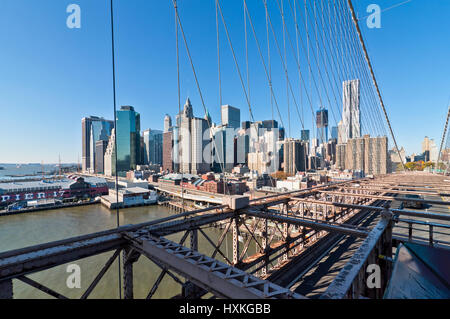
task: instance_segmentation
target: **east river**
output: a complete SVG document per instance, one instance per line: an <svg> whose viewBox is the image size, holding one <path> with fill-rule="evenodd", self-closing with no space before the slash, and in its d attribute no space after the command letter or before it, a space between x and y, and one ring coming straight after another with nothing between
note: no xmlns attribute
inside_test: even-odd
<svg viewBox="0 0 450 319"><path fill-rule="evenodd" d="M111 229L116 227L116 213L98 204L8 216L0 216L0 252L21 248L48 242ZM37 273L29 275L30 278L70 298L79 298L87 288L113 253L112 251L100 255L94 256L56 267ZM161 269L142 255L134 265L134 298L145 298L153 285ZM120 211L120 225L135 224L149 221L176 214L165 207L155 205L151 206L124 209ZM118 264L117 259L88 298L118 298ZM14 298L53 298L48 295L18 280L14 280ZM181 292L181 286L170 277L166 275L153 298L169 298ZM67 269L69 264L77 264L81 271L81 288L69 288L66 281L71 274ZM214 248L199 234L199 252L212 254ZM208 228L204 231L215 243L220 236L221 229ZM231 237L229 234L222 246L222 251L231 258ZM181 238L182 233L167 237L172 240L177 241ZM249 251L254 254L256 248L251 245ZM186 243L190 242L188 237Z"/></svg>

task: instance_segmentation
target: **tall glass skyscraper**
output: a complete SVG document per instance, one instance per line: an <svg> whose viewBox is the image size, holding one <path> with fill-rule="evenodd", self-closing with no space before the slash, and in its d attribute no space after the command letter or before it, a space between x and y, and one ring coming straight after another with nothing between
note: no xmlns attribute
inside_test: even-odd
<svg viewBox="0 0 450 319"><path fill-rule="evenodd" d="M143 164L157 164L162 165L163 138L163 132L159 130L153 130L149 129L144 131L143 132L144 147L144 152L143 156L144 162Z"/></svg>
<svg viewBox="0 0 450 319"><path fill-rule="evenodd" d="M121 109L117 111L117 129L116 133L117 145L117 172L122 173L131 170L136 169L136 165L140 164L140 114L136 112L132 106L121 106Z"/></svg>

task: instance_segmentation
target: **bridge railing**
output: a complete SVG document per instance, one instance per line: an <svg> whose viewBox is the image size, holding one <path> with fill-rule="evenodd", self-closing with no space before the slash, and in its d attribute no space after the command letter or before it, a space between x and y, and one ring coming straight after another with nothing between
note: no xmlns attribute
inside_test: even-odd
<svg viewBox="0 0 450 319"><path fill-rule="evenodd" d="M321 299L340 299L347 298L351 299L370 298L382 298L385 289L391 274L393 214L388 210L382 211L382 218L366 238L359 248L340 272L321 297ZM370 275L372 274L381 276L372 283Z"/></svg>

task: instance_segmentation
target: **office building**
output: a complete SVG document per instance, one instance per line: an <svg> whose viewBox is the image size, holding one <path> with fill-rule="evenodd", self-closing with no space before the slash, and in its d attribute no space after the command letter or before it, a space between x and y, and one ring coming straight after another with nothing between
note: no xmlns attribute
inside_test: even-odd
<svg viewBox="0 0 450 319"><path fill-rule="evenodd" d="M173 136L173 131L168 131L163 133L163 147L162 162L163 160L162 167L164 171L174 172L173 159L173 143L174 145Z"/></svg>
<svg viewBox="0 0 450 319"><path fill-rule="evenodd" d="M169 131L172 126L172 122L171 118L167 113L164 118L164 133Z"/></svg>
<svg viewBox="0 0 450 319"><path fill-rule="evenodd" d="M335 168L339 170L343 170L345 169L346 153L346 144L337 144L336 147L336 155Z"/></svg>
<svg viewBox="0 0 450 319"><path fill-rule="evenodd" d="M178 141L173 144L177 145L178 162L181 172L193 174L202 174L208 172L211 164L209 156L203 156L205 148L207 147L210 142L208 137L210 133L208 121L210 121L207 113L204 118L194 118L192 105L188 97L184 107L183 112L177 119L180 128L177 132Z"/></svg>
<svg viewBox="0 0 450 319"><path fill-rule="evenodd" d="M163 143L163 132L159 130L154 130L148 129L143 132L143 141L144 145L143 152L143 164L147 165L151 164L155 164L162 165Z"/></svg>
<svg viewBox="0 0 450 319"><path fill-rule="evenodd" d="M112 130L114 126L114 122L106 119L94 116L82 118L82 170L85 172L89 172L93 173L95 170L95 163L96 159L95 154L96 144L98 140L108 141Z"/></svg>
<svg viewBox="0 0 450 319"><path fill-rule="evenodd" d="M105 151L104 160L104 174L108 176L115 176L116 172L116 153L115 140L116 138L115 129L113 129L110 136L107 147Z"/></svg>
<svg viewBox="0 0 450 319"><path fill-rule="evenodd" d="M284 172L289 175L295 175L299 171L307 171L307 159L305 143L300 140L290 139L284 139L284 155L283 153L284 160Z"/></svg>
<svg viewBox="0 0 450 319"><path fill-rule="evenodd" d="M104 156L106 152L108 141L102 140L100 140L96 142L95 149L95 163L94 172L97 174L104 174Z"/></svg>
<svg viewBox="0 0 450 319"><path fill-rule="evenodd" d="M117 111L117 127L116 131L117 147L117 170L119 174L124 175L127 171L136 169L136 165L140 164L141 154L140 122L140 114L134 110L133 106L121 106L120 110Z"/></svg>
<svg viewBox="0 0 450 319"><path fill-rule="evenodd" d="M221 108L222 125L231 128L238 129L240 126L240 109L234 107L229 105L222 105Z"/></svg>
<svg viewBox="0 0 450 319"><path fill-rule="evenodd" d="M307 142L311 141L310 140L310 130L301 130L301 140Z"/></svg>
<svg viewBox="0 0 450 319"><path fill-rule="evenodd" d="M338 128L337 126L333 126L332 128L331 126L331 138L334 139L338 140Z"/></svg>
<svg viewBox="0 0 450 319"><path fill-rule="evenodd" d="M387 137L378 137L372 138L368 134L361 138L348 139L345 151L345 169L357 171L363 171L367 175L369 174L374 175L387 174L389 171L388 144Z"/></svg>

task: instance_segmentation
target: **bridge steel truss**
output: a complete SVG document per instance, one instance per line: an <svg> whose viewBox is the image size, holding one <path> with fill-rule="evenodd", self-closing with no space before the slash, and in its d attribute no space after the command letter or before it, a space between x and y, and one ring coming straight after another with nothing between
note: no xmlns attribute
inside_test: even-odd
<svg viewBox="0 0 450 319"><path fill-rule="evenodd" d="M327 184L307 189L252 199L247 206L234 210L224 205L183 213L141 224L124 226L110 230L16 250L0 253L0 298L13 298L13 280L19 280L56 298L67 298L61 294L31 279L28 275L84 258L108 252L114 252L82 295L81 299L88 298L97 285L119 255L123 253L123 290L125 298L133 299L133 265L142 255L160 267L161 272L147 295L148 300L154 296L164 277L168 276L180 285L180 294L176 298L201 298L209 293L218 298L279 298L300 299L305 297L289 290L285 283L294 277L299 264L311 263L316 255L329 244L344 236L351 236L365 239L351 259L327 289L321 298L381 298L390 276L392 247L403 241L412 241L449 248L449 241L441 242L432 239L436 229L449 229L449 224L400 218L404 216L449 222L449 215L390 208L389 204L395 200L403 202L419 201L424 204L448 206L448 201L432 199L414 199L406 197L407 192L418 193L415 189L440 198L449 188L441 182L417 184L417 176L404 175L400 177L389 175L378 178ZM381 289L367 289L364 284L366 264L377 263L382 269L383 279ZM221 234L216 243L204 232L203 227L212 225L222 228ZM412 228L417 225L429 227L429 240L413 235ZM223 251L223 244L228 233L232 233L233 253L231 259ZM361 220L370 215L377 216L377 225L371 229L360 226ZM199 240L205 240L214 248L213 253L208 255L197 250ZM401 222L409 225L407 235L393 235L393 231ZM166 237L178 233L183 235L177 244ZM251 255L249 251L250 244L256 248L256 253ZM189 236L190 244L185 244Z"/></svg>

